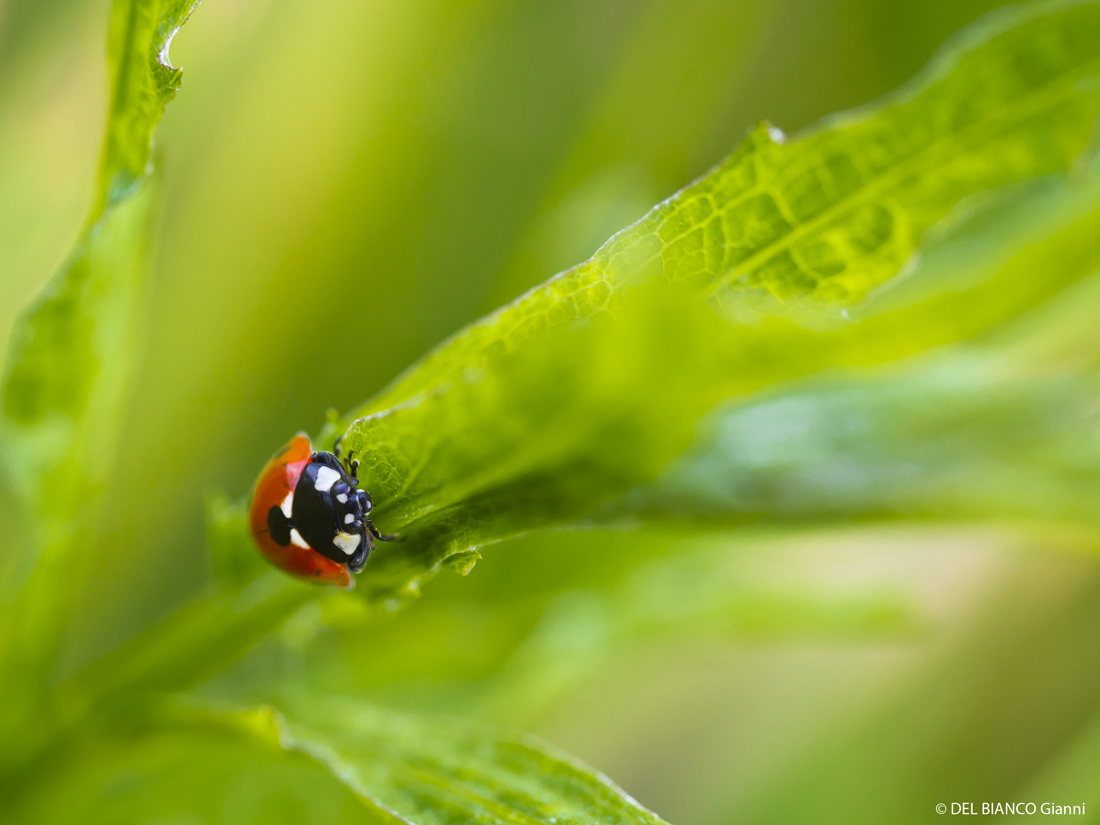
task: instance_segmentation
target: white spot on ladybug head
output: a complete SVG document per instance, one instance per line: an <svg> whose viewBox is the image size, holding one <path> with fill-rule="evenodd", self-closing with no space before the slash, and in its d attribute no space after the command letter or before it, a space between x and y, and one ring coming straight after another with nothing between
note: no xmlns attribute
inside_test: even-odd
<svg viewBox="0 0 1100 825"><path fill-rule="evenodd" d="M336 496L338 502L342 504L347 503L348 499L348 495L341 493Z"/></svg>
<svg viewBox="0 0 1100 825"><path fill-rule="evenodd" d="M338 532L333 541L336 546L349 556L353 555L360 544L361 536L357 534L350 534L342 532Z"/></svg>
<svg viewBox="0 0 1100 825"><path fill-rule="evenodd" d="M351 524L354 520L354 515L350 513L345 515L344 524Z"/></svg>
<svg viewBox="0 0 1100 825"><path fill-rule="evenodd" d="M290 519L292 515L293 501L293 492L291 490L280 505L280 508L287 519Z"/></svg>
<svg viewBox="0 0 1100 825"><path fill-rule="evenodd" d="M306 549L312 549L308 543L303 538L296 528L292 528L290 535L291 542L297 546Z"/></svg>
<svg viewBox="0 0 1100 825"><path fill-rule="evenodd" d="M315 489L321 492L328 492L331 488L341 477L339 473L331 468L326 466L321 466L318 470L315 485Z"/></svg>

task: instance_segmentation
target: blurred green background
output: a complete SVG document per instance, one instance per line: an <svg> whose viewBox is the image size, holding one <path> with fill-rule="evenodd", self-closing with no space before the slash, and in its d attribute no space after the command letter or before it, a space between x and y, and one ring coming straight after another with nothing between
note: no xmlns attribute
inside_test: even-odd
<svg viewBox="0 0 1100 825"><path fill-rule="evenodd" d="M426 349L465 323L590 254L607 237L716 163L761 118L791 133L830 113L866 103L910 78L947 36L997 5L990 2L847 0L724 2L694 0L517 2L206 0L171 47L185 82L156 136L164 207L148 298L153 320L95 548L98 566L68 641L68 668L89 662L189 597L206 579L201 498L214 487L242 497L265 458L296 429L316 432L328 408L347 409L375 392ZM550 533L491 547L470 577L443 576L428 585L423 599L382 623L367 624L351 602L319 624L300 617L236 668L230 678L263 684L274 668L285 680L361 694L395 706L458 713L530 730L600 768L671 823L927 821L936 802L1062 792L1100 811L1100 571L1077 534L909 525L783 534ZM106 0L5 0L0 6L0 338L6 342L14 315L63 260L90 202L105 106Z"/></svg>

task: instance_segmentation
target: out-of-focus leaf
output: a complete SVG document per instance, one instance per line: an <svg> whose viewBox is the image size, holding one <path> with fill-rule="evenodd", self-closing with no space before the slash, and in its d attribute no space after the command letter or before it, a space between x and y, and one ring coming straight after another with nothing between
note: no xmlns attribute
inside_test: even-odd
<svg viewBox="0 0 1100 825"><path fill-rule="evenodd" d="M228 723L161 726L159 730L135 730L125 724L68 741L65 747L49 753L39 773L21 777L17 784L0 784L5 803L0 808L0 823L79 822L94 825L146 822L209 823L271 825L344 825L395 822L371 808L326 767L302 754L285 751L271 734L263 714L255 714Z"/></svg>
<svg viewBox="0 0 1100 825"><path fill-rule="evenodd" d="M561 593L550 602L537 625L501 671L489 679L472 703L480 715L526 727L564 694L582 684L612 658L647 644L672 639L703 643L717 639L780 638L879 639L911 636L921 623L910 597L881 582L810 581L810 575L798 577L780 562L771 569L757 559L745 559L735 539L704 541L705 547L680 556L643 565L616 592L576 591Z"/></svg>
<svg viewBox="0 0 1100 825"><path fill-rule="evenodd" d="M365 691L371 700L409 710L438 709L526 728L557 700L612 661L650 645L749 644L778 639L800 643L910 640L927 625L904 581L855 574L844 566L806 568L793 558L788 534L753 530L695 535L663 530L543 532L494 551L489 565L469 579L435 582L416 605L383 620L351 592L302 608L285 627L209 683L255 703L271 700L272 685L323 692Z"/></svg>
<svg viewBox="0 0 1100 825"><path fill-rule="evenodd" d="M283 715L262 709L255 714L275 720L283 748L312 756L365 800L376 800L381 808L415 825L479 822L586 823L659 825L662 820L641 806L602 774L526 734L500 732L483 725L450 719L431 719L403 714L336 697L311 696L283 707Z"/></svg>
<svg viewBox="0 0 1100 825"><path fill-rule="evenodd" d="M798 757L739 799L713 805L708 812L714 821L738 821L769 825L794 821L924 823L938 820L935 804L957 800L1043 802L1043 797L1023 795L1037 790L1068 792L1078 804L1090 801L1095 791L1095 766L1076 783L1037 787L1031 783L1051 768L1086 756L1092 745L1088 731L1100 708L1100 659L1092 642L1100 628L1100 589L1095 561L1096 531L1062 544L1084 555L1052 556L1042 551L1070 537L1046 529L1031 536L1017 532L1009 541L1021 548L1031 545L1038 552L1017 554L999 586L991 591L980 619L957 626L960 633L940 635L937 653L922 668L908 669L888 689L839 713L813 737L798 736ZM837 811L835 815L817 816L815 811Z"/></svg>
<svg viewBox="0 0 1100 825"><path fill-rule="evenodd" d="M0 700L5 708L0 734L6 759L29 742L7 743L4 737L33 715L75 599L73 589L88 561L81 532L87 530L114 453L123 403L139 346L143 278L154 195L150 161L152 130L180 84L180 72L168 63L168 45L198 0L118 0L113 7L108 48L111 96L95 201L85 228L67 262L38 297L17 319L0 389L0 479L19 511L18 534L23 543L5 548L0 595Z"/></svg>
<svg viewBox="0 0 1100 825"><path fill-rule="evenodd" d="M1095 519L1100 513L1100 446L1095 435L1095 385L1070 377L1024 380L1002 374L992 363L959 357L926 372L912 372L875 381L831 382L738 407L714 418L711 435L653 485L634 491L617 507L608 508L610 516L692 518L727 522L820 520L910 516L950 517L1003 516Z"/></svg>
<svg viewBox="0 0 1100 825"><path fill-rule="evenodd" d="M1036 801L1037 807L1048 806L1036 812L1041 814L1080 815L1100 804L1100 773L1097 769L1100 764L1100 722L1094 719L1085 725L1076 739L1052 760L1047 768L1015 795L1021 800ZM1056 805L1062 810L1052 810Z"/></svg>
<svg viewBox="0 0 1100 825"><path fill-rule="evenodd" d="M260 574L269 571L261 556L255 552L245 518L245 509L241 503L231 502L223 494L213 493L207 496L206 507L208 531L207 536L211 572L216 583L220 586L231 590L242 587Z"/></svg>
<svg viewBox="0 0 1100 825"><path fill-rule="evenodd" d="M857 313L856 304L900 272L930 227L948 216L969 196L1069 167L1087 146L1100 105L1100 4L1039 5L997 15L956 40L913 85L871 109L835 119L789 143L762 127L716 170L613 238L592 258L461 332L400 377L388 390L324 432L326 445L347 426L346 446L358 452L383 530L402 532L405 544L380 550L367 577L368 595L400 592L451 555L463 560L477 545L540 526L575 522L595 516L603 502L649 479L690 443L695 420L721 398L748 394L835 365L872 365L981 332L1027 309L1084 273L1073 271L1011 284L951 284L908 305ZM731 320L719 323L714 304Z"/></svg>
<svg viewBox="0 0 1100 825"><path fill-rule="evenodd" d="M249 712L195 698L153 705L147 717L159 731L148 733L144 723L133 733L125 723L111 735L95 735L48 754L49 771L7 797L19 803L0 812L17 814L11 821L60 821L66 811L78 811L83 822L131 821L178 812L211 821L294 821L289 816L327 810L342 821L431 825L474 822L597 823L604 825L658 825L662 822L600 773L526 734L505 732L462 720L421 718L338 697L309 694L275 709L269 705ZM147 705L121 708L121 717L146 718ZM234 803L233 788L245 796ZM315 786L316 797L302 790Z"/></svg>

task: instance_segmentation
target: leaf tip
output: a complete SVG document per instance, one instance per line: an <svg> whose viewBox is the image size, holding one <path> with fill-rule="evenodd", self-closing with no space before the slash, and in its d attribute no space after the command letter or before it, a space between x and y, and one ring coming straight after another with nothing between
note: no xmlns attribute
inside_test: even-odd
<svg viewBox="0 0 1100 825"><path fill-rule="evenodd" d="M467 576L473 570L477 563L482 557L480 549L476 548L460 551L452 555L445 560L445 564L462 576Z"/></svg>

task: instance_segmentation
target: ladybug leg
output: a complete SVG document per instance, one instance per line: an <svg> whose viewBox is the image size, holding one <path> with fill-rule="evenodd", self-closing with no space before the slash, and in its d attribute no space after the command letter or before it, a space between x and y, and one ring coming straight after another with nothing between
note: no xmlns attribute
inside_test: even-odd
<svg viewBox="0 0 1100 825"><path fill-rule="evenodd" d="M348 562L348 567L352 573L359 573L366 564L375 547L368 534L364 532L360 534L364 537L364 541L352 560Z"/></svg>
<svg viewBox="0 0 1100 825"><path fill-rule="evenodd" d="M339 458L341 454L341 445L344 438L343 434L335 440L333 450L334 455Z"/></svg>
<svg viewBox="0 0 1100 825"><path fill-rule="evenodd" d="M357 474L359 465L359 461L353 458L356 452L357 451L351 450L343 461L345 467L354 485L357 484L358 479Z"/></svg>
<svg viewBox="0 0 1100 825"><path fill-rule="evenodd" d="M396 540L399 536L393 535L381 534L370 519L363 519L363 522L369 531L371 535L381 541L385 541L387 542Z"/></svg>

